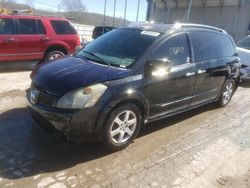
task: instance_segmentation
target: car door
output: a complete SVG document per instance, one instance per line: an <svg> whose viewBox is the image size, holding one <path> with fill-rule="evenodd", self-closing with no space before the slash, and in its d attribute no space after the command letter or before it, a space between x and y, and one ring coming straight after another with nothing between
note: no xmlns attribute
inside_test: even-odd
<svg viewBox="0 0 250 188"><path fill-rule="evenodd" d="M195 31L190 33L190 35L193 46L194 56L195 62L197 69L197 73L196 84L194 94L192 101L191 106L193 106L208 102L217 98L219 94L227 76L227 68L230 64L235 62L236 58L234 56L236 53L234 46L231 39L225 34L216 32L210 32L206 31L206 32Z"/></svg>
<svg viewBox="0 0 250 188"><path fill-rule="evenodd" d="M46 31L40 19L34 19L20 18L19 21L19 33L18 38L19 44L18 42L19 51L19 56L20 60L35 60L42 59L47 46L46 44L48 41L46 35Z"/></svg>
<svg viewBox="0 0 250 188"><path fill-rule="evenodd" d="M154 118L158 117L181 110L185 109L189 107L194 89L195 83L195 65L191 61L189 43L188 38L186 33L181 33L174 36L169 37L162 41L160 44L153 48L152 52L149 56L149 62L153 62L156 60L162 59L166 61L169 65L168 64L169 69L165 75L159 71L157 76L157 69L154 73L150 73L150 76L145 76L146 85L145 89L148 96L150 108L150 118Z"/></svg>
<svg viewBox="0 0 250 188"><path fill-rule="evenodd" d="M7 61L18 60L18 42L16 32L16 24L14 19L12 18L0 18L0 61Z"/></svg>

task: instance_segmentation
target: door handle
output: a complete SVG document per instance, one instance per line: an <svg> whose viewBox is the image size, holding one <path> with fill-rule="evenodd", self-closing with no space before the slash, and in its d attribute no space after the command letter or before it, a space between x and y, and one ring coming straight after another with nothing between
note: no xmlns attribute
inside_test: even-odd
<svg viewBox="0 0 250 188"><path fill-rule="evenodd" d="M201 74L206 73L206 70L198 70L198 74Z"/></svg>
<svg viewBox="0 0 250 188"><path fill-rule="evenodd" d="M49 41L49 37L48 37L41 38L41 41L46 41L44 42Z"/></svg>
<svg viewBox="0 0 250 188"><path fill-rule="evenodd" d="M13 42L17 40L14 38L7 38L3 40L5 41L3 42Z"/></svg>
<svg viewBox="0 0 250 188"><path fill-rule="evenodd" d="M186 75L187 77L192 76L196 75L195 74L195 72L190 72L186 73Z"/></svg>

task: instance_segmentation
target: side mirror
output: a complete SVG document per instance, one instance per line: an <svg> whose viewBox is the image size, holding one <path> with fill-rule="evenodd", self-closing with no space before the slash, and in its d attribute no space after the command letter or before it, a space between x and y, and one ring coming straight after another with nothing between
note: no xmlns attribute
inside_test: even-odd
<svg viewBox="0 0 250 188"><path fill-rule="evenodd" d="M148 77L164 77L168 75L171 69L171 62L165 59L159 59L157 60L152 60L147 62L145 69L145 76Z"/></svg>

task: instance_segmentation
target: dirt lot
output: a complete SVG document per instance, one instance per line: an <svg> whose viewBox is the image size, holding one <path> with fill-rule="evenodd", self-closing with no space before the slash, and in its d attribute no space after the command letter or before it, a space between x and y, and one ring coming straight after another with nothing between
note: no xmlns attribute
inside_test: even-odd
<svg viewBox="0 0 250 188"><path fill-rule="evenodd" d="M212 187L250 187L250 82L241 86L230 103L226 108L217 109L215 105L211 104L193 111L150 124L144 132L125 150L114 153L107 153L100 144L94 144L76 145L62 142L50 137L38 128L32 120L26 107L24 89L30 85L29 72L19 72L15 73L0 73L0 183L0 187L49 187L53 188L76 187L164 187L193 187L197 188Z"/></svg>

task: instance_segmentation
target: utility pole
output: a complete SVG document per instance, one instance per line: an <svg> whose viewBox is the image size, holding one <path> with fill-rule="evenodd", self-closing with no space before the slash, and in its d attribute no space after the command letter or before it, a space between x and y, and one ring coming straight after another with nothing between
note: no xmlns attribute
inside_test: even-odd
<svg viewBox="0 0 250 188"><path fill-rule="evenodd" d="M136 21L137 23L138 21L139 12L140 6L140 0L138 0L137 12Z"/></svg>
<svg viewBox="0 0 250 188"><path fill-rule="evenodd" d="M61 9L61 5L59 3L58 5L58 15L60 16Z"/></svg>
<svg viewBox="0 0 250 188"><path fill-rule="evenodd" d="M105 0L104 7L104 13L103 26L105 26L106 22L105 24L106 20L106 10L107 0Z"/></svg>
<svg viewBox="0 0 250 188"><path fill-rule="evenodd" d="M1 8L5 8L5 0L1 0Z"/></svg>
<svg viewBox="0 0 250 188"><path fill-rule="evenodd" d="M190 15L192 4L192 0L189 0L189 4L187 16L186 22L189 22Z"/></svg>
<svg viewBox="0 0 250 188"><path fill-rule="evenodd" d="M126 19L127 5L127 0L125 0L125 4L124 17L124 27L126 24Z"/></svg>
<svg viewBox="0 0 250 188"><path fill-rule="evenodd" d="M115 25L115 21L116 7L116 0L114 0L114 4L113 17L113 27Z"/></svg>

